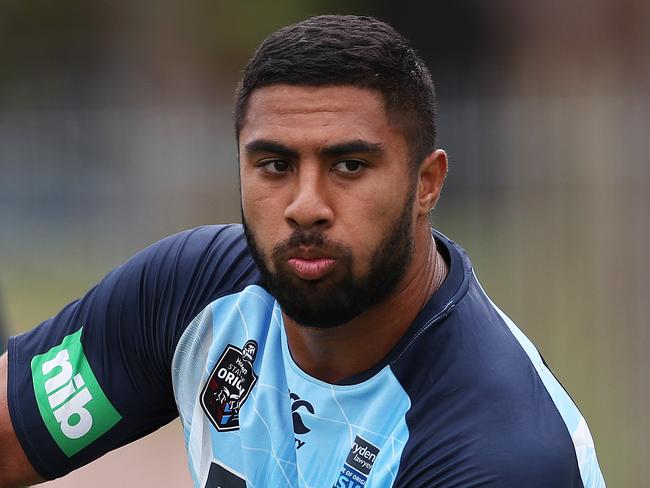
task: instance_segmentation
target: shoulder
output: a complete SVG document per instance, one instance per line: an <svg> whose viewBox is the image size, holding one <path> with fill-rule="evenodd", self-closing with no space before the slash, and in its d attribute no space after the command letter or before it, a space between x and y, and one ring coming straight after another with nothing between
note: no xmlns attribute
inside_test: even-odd
<svg viewBox="0 0 650 488"><path fill-rule="evenodd" d="M236 287L247 280L255 280L258 274L244 235L242 226L237 223L227 225L210 225L187 230L165 238L149 246L141 251L115 271L122 272L132 270L136 276L145 281L153 279L160 283L166 283L170 280L183 286L207 286L217 293L220 288Z"/></svg>
<svg viewBox="0 0 650 488"><path fill-rule="evenodd" d="M177 264L180 260L191 261L199 261L211 258L219 258L224 261L234 260L237 256L245 260L250 257L242 226L238 224L228 224L226 225L209 225L186 230L167 237L147 247L134 256L142 260L173 258L172 262Z"/></svg>
<svg viewBox="0 0 650 488"><path fill-rule="evenodd" d="M424 331L392 368L412 402L406 418L410 436L402 456L397 486L446 486L445 481L468 486L583 486L570 429L571 416L580 414L573 404L571 413L562 412L555 397L561 386L549 385L538 367L542 362L538 352L519 330L488 298L469 269L468 286L462 298L455 302L450 313Z"/></svg>
<svg viewBox="0 0 650 488"><path fill-rule="evenodd" d="M258 273L247 247L240 225L202 227L185 231L152 244L112 271L82 297L65 307L57 314L29 332L12 338L9 345L9 407L16 426L16 433L31 462L43 477L50 479L60 476L115 448L165 424L177 415L170 372L173 358L179 339L196 316L217 298L234 293L258 279ZM89 415L102 420L102 432L96 435L96 429L74 440L74 451L63 450L69 436L62 431L48 400L48 386L55 372L34 362L35 358L45 361L64 350L71 358L61 378L83 375L81 387L103 402L88 404Z"/></svg>

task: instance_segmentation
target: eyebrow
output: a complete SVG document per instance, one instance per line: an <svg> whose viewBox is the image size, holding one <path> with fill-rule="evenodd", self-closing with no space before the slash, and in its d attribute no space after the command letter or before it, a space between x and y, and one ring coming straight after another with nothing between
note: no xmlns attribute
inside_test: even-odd
<svg viewBox="0 0 650 488"><path fill-rule="evenodd" d="M355 139L322 147L318 152L322 155L332 157L353 153L363 153L378 154L384 152L384 146L380 143L375 143L359 139ZM296 150L290 148L281 143L272 140L262 139L257 139L246 144L245 148L247 152L267 152L290 158L298 158L299 154Z"/></svg>
<svg viewBox="0 0 650 488"><path fill-rule="evenodd" d="M362 153L379 154L383 152L384 148L383 144L370 142L359 139L347 141L323 147L319 152L323 155L328 156L339 156L352 153Z"/></svg>
<svg viewBox="0 0 650 488"><path fill-rule="evenodd" d="M298 152L278 142L264 139L258 139L250 142L245 145L245 150L248 152L265 152L272 153L286 157L295 158L299 156Z"/></svg>

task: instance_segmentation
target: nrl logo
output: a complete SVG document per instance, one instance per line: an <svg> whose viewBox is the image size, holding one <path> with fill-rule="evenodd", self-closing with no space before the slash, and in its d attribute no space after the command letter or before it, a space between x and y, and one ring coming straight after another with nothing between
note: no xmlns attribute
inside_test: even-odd
<svg viewBox="0 0 650 488"><path fill-rule="evenodd" d="M231 431L239 428L239 411L241 406L246 400L253 386L257 380L257 376L253 370L253 363L257 353L258 346L255 340L250 340L245 343L244 347L240 349L230 343L226 348L217 362L201 393L200 402L205 413L218 431Z"/></svg>

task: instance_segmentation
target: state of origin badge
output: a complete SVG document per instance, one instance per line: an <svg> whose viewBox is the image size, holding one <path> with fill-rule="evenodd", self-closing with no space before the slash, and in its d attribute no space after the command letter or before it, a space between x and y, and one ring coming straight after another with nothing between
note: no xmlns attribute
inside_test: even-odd
<svg viewBox="0 0 650 488"><path fill-rule="evenodd" d="M241 349L231 344L227 345L209 377L201 393L200 400L202 408L215 427L219 431L231 431L239 428L239 410L247 398L258 377L253 370L253 363L257 354L258 344L253 340L248 340Z"/></svg>

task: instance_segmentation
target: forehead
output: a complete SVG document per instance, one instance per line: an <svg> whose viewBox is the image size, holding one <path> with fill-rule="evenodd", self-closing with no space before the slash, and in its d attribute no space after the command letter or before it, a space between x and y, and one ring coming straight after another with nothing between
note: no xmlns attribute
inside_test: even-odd
<svg viewBox="0 0 650 488"><path fill-rule="evenodd" d="M342 138L367 140L382 139L399 134L389 124L383 97L378 91L351 86L326 86L322 87L283 85L273 85L255 90L249 100L246 116L241 128L239 143L256 139L276 139L286 141L294 137L298 142L306 140Z"/></svg>

